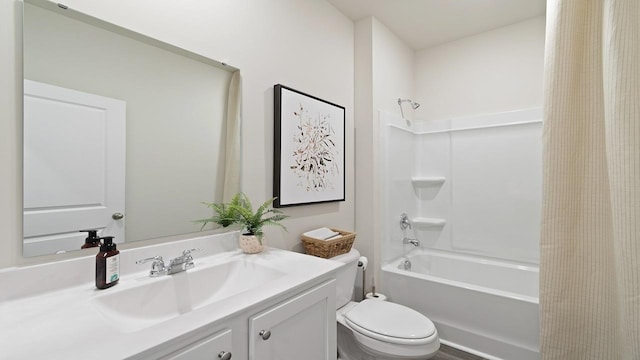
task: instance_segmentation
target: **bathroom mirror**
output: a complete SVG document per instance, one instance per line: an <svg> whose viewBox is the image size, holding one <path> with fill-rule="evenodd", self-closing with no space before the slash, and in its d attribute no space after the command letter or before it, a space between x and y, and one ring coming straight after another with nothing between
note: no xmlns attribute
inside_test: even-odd
<svg viewBox="0 0 640 360"><path fill-rule="evenodd" d="M23 255L31 256L79 250L86 236L80 230L96 228L99 236L116 235L116 242L130 242L149 239L175 238L200 231L200 225L192 221L212 216L211 210L200 202L222 202L226 163L230 161L228 147L240 142L239 133L227 135L229 90L236 69L229 66L47 1L36 0L24 2L23 45L25 89L24 112L24 225ZM234 85L233 96L240 97Z"/></svg>

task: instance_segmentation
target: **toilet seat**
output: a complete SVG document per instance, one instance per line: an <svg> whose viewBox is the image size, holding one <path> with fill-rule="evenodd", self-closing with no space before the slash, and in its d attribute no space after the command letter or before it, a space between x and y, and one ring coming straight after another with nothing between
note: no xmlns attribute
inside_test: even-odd
<svg viewBox="0 0 640 360"><path fill-rule="evenodd" d="M346 324L355 331L370 338L388 343L400 345L425 345L431 343L437 333L434 324L427 318L418 312L414 310L401 305L389 302L369 299L367 299L350 308L344 315L344 319Z"/></svg>
<svg viewBox="0 0 640 360"><path fill-rule="evenodd" d="M367 337L375 340L382 341L388 343L400 345L424 345L429 343L434 340L429 337L425 338L407 339L388 336L374 332L358 326L347 319L344 320L350 328L355 331Z"/></svg>

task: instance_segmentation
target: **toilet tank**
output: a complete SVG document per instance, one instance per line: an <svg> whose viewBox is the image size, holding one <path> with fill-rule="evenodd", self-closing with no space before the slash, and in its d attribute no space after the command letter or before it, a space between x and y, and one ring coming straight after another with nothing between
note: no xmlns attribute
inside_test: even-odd
<svg viewBox="0 0 640 360"><path fill-rule="evenodd" d="M336 308L339 308L347 304L352 299L357 271L357 266L360 254L357 250L352 248L350 252L329 259L342 263L342 266L337 269L336 274Z"/></svg>

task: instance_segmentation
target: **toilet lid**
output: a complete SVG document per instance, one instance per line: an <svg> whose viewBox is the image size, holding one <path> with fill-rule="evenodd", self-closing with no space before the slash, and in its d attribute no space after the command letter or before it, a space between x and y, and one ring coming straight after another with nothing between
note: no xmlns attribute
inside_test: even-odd
<svg viewBox="0 0 640 360"><path fill-rule="evenodd" d="M353 326L355 330L370 336L377 337L376 335L380 335L380 340L389 341L393 341L393 339L404 340L414 340L418 341L432 336L436 331L434 324L426 317L417 311L401 305L385 301L366 299L355 306L344 315L349 324Z"/></svg>

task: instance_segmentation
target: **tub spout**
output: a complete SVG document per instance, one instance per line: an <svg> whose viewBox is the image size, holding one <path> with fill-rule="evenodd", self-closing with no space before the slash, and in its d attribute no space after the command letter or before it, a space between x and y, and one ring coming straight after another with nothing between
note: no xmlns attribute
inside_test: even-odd
<svg viewBox="0 0 640 360"><path fill-rule="evenodd" d="M421 245L420 244L419 240L412 238L408 238L404 237L402 241L404 245L405 244L410 244L417 247L417 246Z"/></svg>

